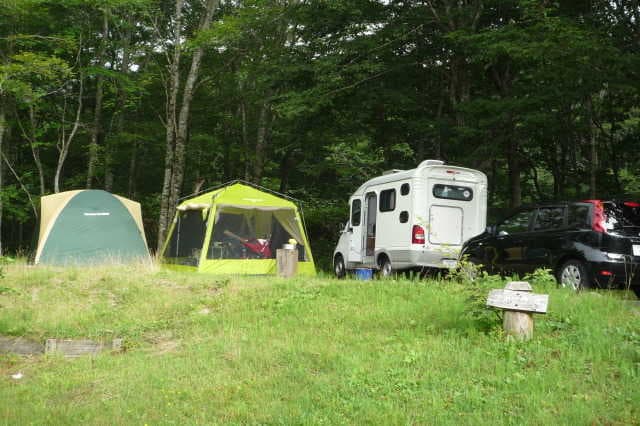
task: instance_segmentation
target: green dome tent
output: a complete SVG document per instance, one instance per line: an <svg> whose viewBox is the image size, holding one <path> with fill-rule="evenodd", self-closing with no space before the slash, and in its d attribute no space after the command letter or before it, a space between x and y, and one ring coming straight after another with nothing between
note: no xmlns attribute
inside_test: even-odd
<svg viewBox="0 0 640 426"><path fill-rule="evenodd" d="M178 205L175 217L162 250L162 262L171 269L186 270L218 274L276 274L276 250L291 239L296 240L298 252L298 274L315 275L315 268L301 213L295 203L289 200L242 183L236 182L185 200Z"/></svg>
<svg viewBox="0 0 640 426"><path fill-rule="evenodd" d="M57 265L113 263L125 263L150 259L145 237L141 215L140 203L100 190L74 190L41 197L41 212L38 245L35 257L35 264L53 264Z"/></svg>

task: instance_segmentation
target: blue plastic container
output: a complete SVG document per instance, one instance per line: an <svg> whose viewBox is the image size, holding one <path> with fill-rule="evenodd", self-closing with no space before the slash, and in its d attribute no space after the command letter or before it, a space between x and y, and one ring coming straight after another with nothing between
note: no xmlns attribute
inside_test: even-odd
<svg viewBox="0 0 640 426"><path fill-rule="evenodd" d="M361 280L371 280L373 277L373 270L369 268L358 268L356 269L355 270L355 275L356 279Z"/></svg>

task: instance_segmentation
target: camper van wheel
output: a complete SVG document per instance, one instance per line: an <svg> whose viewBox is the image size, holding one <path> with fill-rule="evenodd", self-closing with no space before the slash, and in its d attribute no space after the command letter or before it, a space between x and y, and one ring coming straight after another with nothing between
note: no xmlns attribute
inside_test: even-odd
<svg viewBox="0 0 640 426"><path fill-rule="evenodd" d="M334 263L334 270L336 277L340 279L344 278L346 274L346 270L344 261L343 256L339 254L335 256Z"/></svg>
<svg viewBox="0 0 640 426"><path fill-rule="evenodd" d="M379 273L381 277L389 277L392 275L393 271L391 263L388 257L384 256L379 260L379 264L380 268Z"/></svg>

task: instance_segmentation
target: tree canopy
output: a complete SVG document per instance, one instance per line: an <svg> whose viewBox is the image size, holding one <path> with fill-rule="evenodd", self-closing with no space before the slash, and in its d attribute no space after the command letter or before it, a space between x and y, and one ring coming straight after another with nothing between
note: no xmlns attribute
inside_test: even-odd
<svg viewBox="0 0 640 426"><path fill-rule="evenodd" d="M305 202L312 242L322 251L334 242L336 222L344 220L348 196L364 180L392 168L412 168L428 157L482 170L489 176L491 211L543 200L601 197L640 198L640 2L619 0L603 2L553 2L530 0L346 0L324 1L288 0L7 0L0 3L0 203L3 249L28 249L36 223L39 197L53 192L83 188L104 188L142 202L149 242L161 241L178 198L233 179L242 179L287 193Z"/></svg>

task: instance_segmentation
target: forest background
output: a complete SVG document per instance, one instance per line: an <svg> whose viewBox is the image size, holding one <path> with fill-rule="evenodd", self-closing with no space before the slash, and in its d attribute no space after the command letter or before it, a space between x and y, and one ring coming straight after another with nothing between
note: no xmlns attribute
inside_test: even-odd
<svg viewBox="0 0 640 426"><path fill-rule="evenodd" d="M237 178L302 199L313 250L321 265L327 265L340 223L347 219L347 197L365 180L386 170L413 168L423 159L434 158L484 171L488 175L490 217L520 204L555 199L612 198L640 199L640 2L636 0L587 1L469 0L376 1L372 0L0 0L0 223L2 252L28 252L32 247L39 211L39 197L54 192L84 188L105 189L141 202L148 240L153 249L163 239L178 198Z"/></svg>

